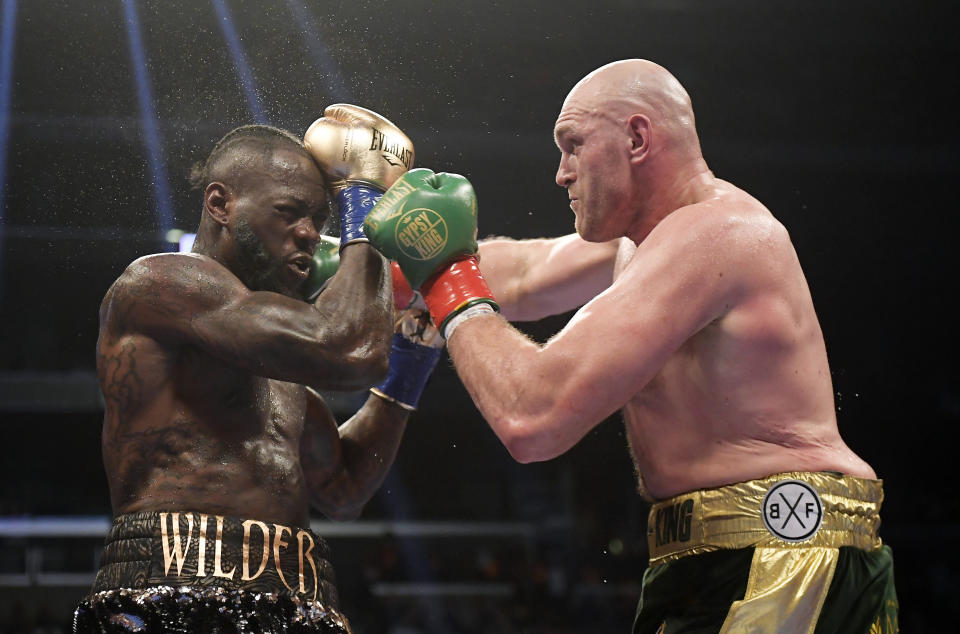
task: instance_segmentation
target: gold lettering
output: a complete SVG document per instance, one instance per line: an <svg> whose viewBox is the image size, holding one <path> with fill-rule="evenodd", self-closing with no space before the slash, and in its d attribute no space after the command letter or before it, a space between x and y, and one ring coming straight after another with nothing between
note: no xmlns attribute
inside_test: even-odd
<svg viewBox="0 0 960 634"><path fill-rule="evenodd" d="M422 235L430 226L428 217L425 211L417 217L415 221L417 226L417 232Z"/></svg>
<svg viewBox="0 0 960 634"><path fill-rule="evenodd" d="M268 561L269 553L269 530L265 523L254 520L247 520L243 522L243 529L244 533L242 551L242 581L249 581L254 579L261 575L265 569ZM262 559L259 567L253 577L249 573L249 556L250 528L255 525L260 528L263 534L263 550Z"/></svg>
<svg viewBox="0 0 960 634"><path fill-rule="evenodd" d="M289 527L273 524L276 530L273 543L273 553L275 565L278 575L283 584L292 592L295 590L286 582L282 572L280 557L280 546L285 548L289 545L281 539L284 531L291 532Z"/></svg>
<svg viewBox="0 0 960 634"><path fill-rule="evenodd" d="M403 182L398 182L391 187L381 198L377 205L383 208L391 208L399 204L403 199L414 191L413 186ZM385 222L392 219L403 213L403 207L401 206L381 220ZM377 225L375 219L371 217L369 221L375 230Z"/></svg>
<svg viewBox="0 0 960 634"><path fill-rule="evenodd" d="M196 576L201 577L205 576L205 556L206 538L205 534L207 529L207 514L201 514L200 518L198 542L198 568Z"/></svg>
<svg viewBox="0 0 960 634"><path fill-rule="evenodd" d="M299 557L299 572L300 592L305 594L306 590L304 579L304 557L307 560L312 570L314 582L313 600L316 600L318 591L319 582L315 563L311 555L315 545L311 535L307 532L302 530L297 534ZM303 546L305 537L309 542L309 548L304 552Z"/></svg>
<svg viewBox="0 0 960 634"><path fill-rule="evenodd" d="M222 537L224 517L222 516L216 516L217 520L217 528L215 546L214 576L223 578L232 579L236 569L236 566L228 573L224 572L221 567L221 559Z"/></svg>
<svg viewBox="0 0 960 634"><path fill-rule="evenodd" d="M403 246L408 247L414 244L416 238L412 235L413 233L413 223L409 225L399 233L398 238Z"/></svg>
<svg viewBox="0 0 960 634"><path fill-rule="evenodd" d="M182 549L179 527L179 513L171 513L172 522L173 544L172 549L169 543L166 522L168 513L162 512L160 515L162 544L164 560L165 576L169 576L170 567L173 560L175 559L177 564L177 576L181 575L182 568L185 561L185 556L189 549L192 537L193 519L193 514L187 514L188 526L188 534L186 547Z"/></svg>
<svg viewBox="0 0 960 634"><path fill-rule="evenodd" d="M431 229L421 237L417 245L418 251L425 257L430 255L442 246L443 239L435 229Z"/></svg>

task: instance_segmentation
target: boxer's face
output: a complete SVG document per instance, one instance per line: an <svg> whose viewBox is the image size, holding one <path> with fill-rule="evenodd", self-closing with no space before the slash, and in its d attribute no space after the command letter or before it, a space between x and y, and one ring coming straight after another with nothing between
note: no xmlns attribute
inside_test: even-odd
<svg viewBox="0 0 960 634"><path fill-rule="evenodd" d="M328 213L325 182L319 170L303 152L282 149L276 151L264 170L252 171L233 201L233 233L236 274L251 290L268 290L301 299L300 288L308 273L310 260Z"/></svg>
<svg viewBox="0 0 960 634"><path fill-rule="evenodd" d="M586 240L601 242L625 235L632 211L632 200L628 156L629 140L613 119L568 98L555 126L555 138L562 155L556 177L558 185L567 188L571 206L576 218L575 225L578 233Z"/></svg>

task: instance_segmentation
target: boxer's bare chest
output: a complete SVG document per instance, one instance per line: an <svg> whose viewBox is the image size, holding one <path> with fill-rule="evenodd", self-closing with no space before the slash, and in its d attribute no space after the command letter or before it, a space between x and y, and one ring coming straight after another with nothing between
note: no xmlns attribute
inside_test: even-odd
<svg viewBox="0 0 960 634"><path fill-rule="evenodd" d="M184 352L173 370L173 376L177 399L184 402L213 428L220 428L224 434L298 436L303 424L306 404L306 395L303 386L255 375L198 352L190 350Z"/></svg>
<svg viewBox="0 0 960 634"><path fill-rule="evenodd" d="M241 514L250 509L270 509L273 516L284 516L303 506L304 493L299 458L299 446L306 406L304 387L246 373L200 353L188 351L166 366L167 377L156 377L154 398L146 400L145 412L120 421L109 433L105 428L104 455L117 511L185 508L184 504L225 514Z"/></svg>

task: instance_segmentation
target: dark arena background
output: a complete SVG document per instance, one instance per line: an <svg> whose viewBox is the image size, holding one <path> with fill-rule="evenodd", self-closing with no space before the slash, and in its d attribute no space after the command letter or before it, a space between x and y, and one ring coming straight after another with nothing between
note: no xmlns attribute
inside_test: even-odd
<svg viewBox="0 0 960 634"><path fill-rule="evenodd" d="M480 235L551 236L571 232L573 220L564 191L553 183L558 159L551 128L566 93L583 74L616 58L645 57L670 68L692 96L706 160L716 174L754 193L788 227L807 274L830 354L841 433L885 481L882 538L895 549L902 632L953 632L960 615L960 515L956 490L960 404L956 311L957 184L959 173L957 26L949 2L738 0L451 1L423 0L0 0L0 490L0 632L68 632L72 608L91 583L110 513L99 443L103 406L93 371L98 302L128 262L144 254L175 249L179 233L195 231L202 204L187 182L188 171L225 132L242 123L270 123L300 134L332 102L356 103L388 116L415 141L417 165L468 176L480 200ZM522 465L512 461L478 413L446 360L430 382L386 482L356 522L334 523L315 516L313 528L329 537L344 607L359 634L628 632L645 564L646 504L639 498L619 416L602 423L569 453L546 463ZM567 316L519 326L542 342L563 325ZM351 394L332 398L338 416L348 417L357 401Z"/></svg>

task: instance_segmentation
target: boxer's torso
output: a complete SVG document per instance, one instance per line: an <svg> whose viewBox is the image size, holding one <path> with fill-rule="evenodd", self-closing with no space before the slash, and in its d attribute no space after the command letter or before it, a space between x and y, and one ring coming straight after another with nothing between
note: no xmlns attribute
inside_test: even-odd
<svg viewBox="0 0 960 634"><path fill-rule="evenodd" d="M98 373L106 404L102 441L103 456L115 515L141 511L191 510L302 526L307 525L307 496L299 454L307 397L303 386L251 375L210 356L194 345L168 342L137 332L135 325L125 322L124 298L118 298L116 284L108 293L104 303L112 305L101 325L97 357Z"/></svg>
<svg viewBox="0 0 960 634"><path fill-rule="evenodd" d="M672 354L656 375L623 408L626 429L637 468L650 495L659 499L687 491L764 477L776 472L833 470L865 478L875 478L873 470L844 444L837 429L831 378L823 338L804 275L785 230L779 229L761 242L770 250L769 265L730 272L741 277L744 290L722 313ZM747 224L769 225L777 222L759 202L723 182L720 196L697 209L680 209L695 223L697 214L718 213L734 215ZM643 266L635 245L624 238L616 261L615 279L629 266ZM684 229L684 221L659 224L655 231L665 232Z"/></svg>

